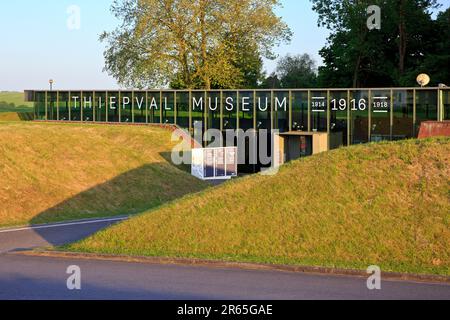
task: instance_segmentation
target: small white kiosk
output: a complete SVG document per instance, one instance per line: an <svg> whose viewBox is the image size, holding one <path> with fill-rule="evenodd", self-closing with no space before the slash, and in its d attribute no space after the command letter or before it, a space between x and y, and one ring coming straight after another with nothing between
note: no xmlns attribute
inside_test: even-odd
<svg viewBox="0 0 450 320"><path fill-rule="evenodd" d="M238 175L238 158L237 147L226 147L222 148L200 148L192 149L192 164L191 171L192 175L202 180L221 180L230 179Z"/></svg>

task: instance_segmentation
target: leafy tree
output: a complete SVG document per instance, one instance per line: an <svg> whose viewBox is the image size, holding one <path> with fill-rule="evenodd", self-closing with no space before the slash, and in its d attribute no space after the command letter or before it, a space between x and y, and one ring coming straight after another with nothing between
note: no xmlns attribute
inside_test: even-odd
<svg viewBox="0 0 450 320"><path fill-rule="evenodd" d="M436 35L443 32L431 17L431 10L438 7L436 0L312 0L314 9L319 13L319 25L331 29L332 33L325 48L321 49L321 54L324 59L325 65L319 69L319 81L322 86L370 86L413 85L418 71L425 61L435 49ZM382 10L381 30L369 30L366 24L368 16L367 8L374 4L380 6ZM446 53L442 51L438 55L442 55Z"/></svg>
<svg viewBox="0 0 450 320"><path fill-rule="evenodd" d="M319 25L326 27L333 31L328 40L328 45L320 52L325 61L325 66L319 69L321 84L332 86L350 86L357 87L364 83L367 83L365 74L367 70L364 65L373 65L373 61L384 48L374 48L371 44L380 44L379 37L380 32L376 31L369 32L366 24L367 18L367 7L373 4L377 4L376 1L366 0L334 0L330 1L320 0L312 0L313 4L313 9L317 11L319 15Z"/></svg>
<svg viewBox="0 0 450 320"><path fill-rule="evenodd" d="M288 54L284 57L280 58L277 64L276 71L271 74L262 81L260 87L266 89L274 89L307 88L311 88L317 86L317 71L316 62L307 54L293 56Z"/></svg>
<svg viewBox="0 0 450 320"><path fill-rule="evenodd" d="M277 74L280 80L282 88L310 88L316 86L317 78L317 69L315 61L307 54L292 56L288 55L280 59L277 66Z"/></svg>
<svg viewBox="0 0 450 320"><path fill-rule="evenodd" d="M238 43L235 48L238 58L233 62L233 66L240 72L240 78L239 82L233 85L233 88L254 88L259 86L264 80L263 65L263 61L257 49L255 48L249 48L248 45ZM175 79L171 81L170 87L174 89L185 89L189 87L184 83L182 74L178 74ZM213 84L212 89L227 89L232 88ZM200 83L195 87L201 87Z"/></svg>
<svg viewBox="0 0 450 320"><path fill-rule="evenodd" d="M276 73L274 72L264 79L260 86L263 89L277 89L281 88L281 82Z"/></svg>
<svg viewBox="0 0 450 320"><path fill-rule="evenodd" d="M242 75L242 79L239 84L237 88L254 88L258 87L260 83L264 80L263 63L261 56L258 52L257 48L253 47L249 47L246 43L240 43L236 50L239 56L239 57L235 63L235 67L240 70Z"/></svg>
<svg viewBox="0 0 450 320"><path fill-rule="evenodd" d="M273 58L272 48L281 42L290 40L291 32L285 23L274 14L274 9L280 5L279 0L115 0L111 11L123 22L115 31L104 33L100 39L107 42L107 48L105 52L106 70L117 79L119 83L128 87L165 86L171 84L175 87L208 89L216 87L225 88L238 87L253 77L258 79L258 67L261 57ZM249 55L244 51L251 49L254 55Z"/></svg>
<svg viewBox="0 0 450 320"><path fill-rule="evenodd" d="M428 41L433 43L430 49L430 53L425 58L414 74L425 72L432 75L431 84L436 85L442 83L450 86L450 7L445 12L441 12L435 22L435 26L433 29L437 32L431 32Z"/></svg>

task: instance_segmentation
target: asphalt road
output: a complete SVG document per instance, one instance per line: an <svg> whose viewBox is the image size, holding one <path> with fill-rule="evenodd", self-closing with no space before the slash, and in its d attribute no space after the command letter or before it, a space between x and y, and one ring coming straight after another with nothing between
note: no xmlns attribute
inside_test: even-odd
<svg viewBox="0 0 450 320"><path fill-rule="evenodd" d="M6 229L0 229L0 254L10 251L20 249L27 249L57 245L62 245L76 241L84 238L119 221L126 219L126 217L116 217L118 218L88 220L38 226L22 228Z"/></svg>
<svg viewBox="0 0 450 320"><path fill-rule="evenodd" d="M62 244L80 239L115 222L113 220L86 224L67 225L29 230L0 231L0 299L134 299L215 300L230 299L234 300L325 299L441 299L450 300L450 286L446 285L387 281L382 281L382 289L378 291L369 291L366 286L366 279L361 278L328 276L266 271L251 271L232 269L217 269L201 267L156 265L102 261L93 261L11 255L5 252L19 248L28 248L51 244ZM81 270L81 290L68 290L66 284L68 276L67 268L73 265L79 266Z"/></svg>

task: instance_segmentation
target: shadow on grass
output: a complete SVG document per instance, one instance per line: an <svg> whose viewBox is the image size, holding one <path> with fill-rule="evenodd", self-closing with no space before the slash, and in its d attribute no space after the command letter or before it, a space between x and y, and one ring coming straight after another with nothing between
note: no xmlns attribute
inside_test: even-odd
<svg viewBox="0 0 450 320"><path fill-rule="evenodd" d="M5 112L2 110L0 110L0 121L33 121L34 119L34 114L29 112Z"/></svg>
<svg viewBox="0 0 450 320"><path fill-rule="evenodd" d="M191 165L187 164L175 165L172 161L172 153L170 152L162 152L164 153L160 153L160 156L164 158L167 162L175 167L180 170L185 172L189 174L191 174ZM190 151L185 151L179 155L181 156L179 157L186 157L187 159L191 159L192 155L192 152Z"/></svg>
<svg viewBox="0 0 450 320"><path fill-rule="evenodd" d="M208 184L199 181L184 172L177 170L169 163L160 163L148 164L120 175L111 180L80 193L39 214L30 221L31 225L82 219L103 218L141 213L153 209L191 193L195 193L207 188ZM65 242L58 236L59 241L53 241L54 237L49 229L37 229L37 233L51 245L60 245ZM70 242L81 240L69 236ZM85 237L85 233L79 232Z"/></svg>
<svg viewBox="0 0 450 320"><path fill-rule="evenodd" d="M23 121L30 121L34 120L34 114L30 112L17 112L17 114L20 120Z"/></svg>
<svg viewBox="0 0 450 320"><path fill-rule="evenodd" d="M155 164L148 164L120 175L115 178L81 193L53 207L48 209L32 219L31 224L35 224L44 223L50 221L60 221L74 218L78 219L98 217L105 217L138 213L152 209L191 193L200 191L206 188L206 184L199 183L192 177L184 173L174 169L169 163L157 163Z"/></svg>

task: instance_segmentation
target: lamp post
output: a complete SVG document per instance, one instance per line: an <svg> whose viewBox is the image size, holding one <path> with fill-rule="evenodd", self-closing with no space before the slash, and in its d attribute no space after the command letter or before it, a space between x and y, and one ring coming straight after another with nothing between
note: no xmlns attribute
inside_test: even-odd
<svg viewBox="0 0 450 320"><path fill-rule="evenodd" d="M50 87L50 91L52 91L53 87L54 80L52 79L49 80Z"/></svg>

